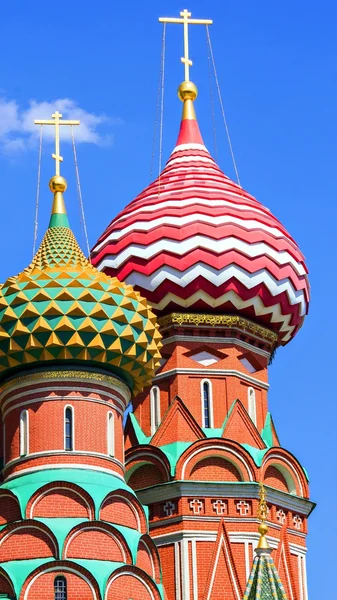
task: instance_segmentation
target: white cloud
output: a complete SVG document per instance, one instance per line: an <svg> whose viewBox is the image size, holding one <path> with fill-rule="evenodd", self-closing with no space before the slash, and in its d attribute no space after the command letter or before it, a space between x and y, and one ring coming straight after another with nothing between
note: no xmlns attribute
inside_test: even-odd
<svg viewBox="0 0 337 600"><path fill-rule="evenodd" d="M62 113L63 118L80 120L80 125L73 128L76 143L90 143L98 145L105 145L113 142L111 133L102 132L102 125L109 126L121 123L121 119L112 119L104 115L97 115L89 112L79 106L74 100L66 98L48 102L38 102L32 99L26 108L21 108L15 100L7 101L4 97L0 97L0 149L3 153L12 154L28 149L34 145L39 136L39 126L34 124L34 119L51 119L52 113L56 110ZM50 126L45 126L43 132L44 140L54 140L54 128ZM71 141L70 127L60 127L60 135L63 141Z"/></svg>

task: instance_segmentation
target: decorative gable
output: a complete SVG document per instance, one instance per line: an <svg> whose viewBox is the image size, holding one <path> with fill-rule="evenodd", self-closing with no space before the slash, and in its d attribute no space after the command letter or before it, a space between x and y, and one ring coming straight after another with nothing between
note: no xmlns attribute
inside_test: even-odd
<svg viewBox="0 0 337 600"><path fill-rule="evenodd" d="M265 445L258 431L241 402L237 399L233 404L226 420L222 436L223 438L227 438L243 444L249 444L250 446L254 446L260 449L264 449Z"/></svg>
<svg viewBox="0 0 337 600"><path fill-rule="evenodd" d="M229 538L226 530L224 521L221 520L219 526L214 552L210 564L210 568L208 573L206 586L203 596L203 600L212 600L219 597L228 598L235 600L241 600L243 595L241 588L232 553Z"/></svg>
<svg viewBox="0 0 337 600"><path fill-rule="evenodd" d="M176 397L164 416L159 427L151 440L151 445L157 446L161 446L178 441L183 442L192 442L206 438L202 430L179 396Z"/></svg>

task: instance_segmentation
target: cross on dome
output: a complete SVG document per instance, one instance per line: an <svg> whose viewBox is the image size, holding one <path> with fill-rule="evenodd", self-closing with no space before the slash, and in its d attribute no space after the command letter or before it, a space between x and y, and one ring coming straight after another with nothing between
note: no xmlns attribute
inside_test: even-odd
<svg viewBox="0 0 337 600"><path fill-rule="evenodd" d="M62 125L74 126L75 125L80 125L80 120L62 120L62 115L59 111L55 111L52 115L52 120L36 120L33 122L37 125L51 125L55 126L55 153L52 154L52 156L55 160L55 175L58 176L60 175L60 164L63 160L63 158L60 154L60 138L59 127Z"/></svg>
<svg viewBox="0 0 337 600"><path fill-rule="evenodd" d="M188 25L195 24L201 24L208 25L213 23L213 20L197 19L191 19L191 13L185 8L180 14L180 18L169 18L163 17L159 18L159 22L166 23L183 24L184 28L184 55L181 60L185 67L185 81L189 81L189 67L193 64L191 59L189 57L189 44L188 29Z"/></svg>

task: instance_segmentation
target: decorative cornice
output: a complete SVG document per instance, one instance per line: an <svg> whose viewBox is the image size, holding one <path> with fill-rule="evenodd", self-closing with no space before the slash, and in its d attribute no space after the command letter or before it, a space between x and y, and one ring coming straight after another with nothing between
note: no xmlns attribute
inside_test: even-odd
<svg viewBox="0 0 337 600"><path fill-rule="evenodd" d="M200 375L204 377L207 376L218 376L227 377L229 376L236 377L247 382L255 385L260 388L267 390L269 389L269 384L251 376L242 373L242 372L232 369L217 369L203 368L198 367L194 368L176 368L161 372L156 375L153 379L153 385L158 381L165 379L174 375Z"/></svg>
<svg viewBox="0 0 337 600"><path fill-rule="evenodd" d="M245 349L260 355L268 359L270 358L271 351L261 349L254 345L235 337L220 337L201 335L172 335L168 337L163 338L162 341L163 347L172 343L183 342L190 342L203 344L207 345L212 344L218 344L222 346L227 345L231 345L235 344Z"/></svg>
<svg viewBox="0 0 337 600"><path fill-rule="evenodd" d="M239 498L258 499L258 483L254 482L226 483L189 481L173 481L168 483L160 484L137 491L137 494L142 504L151 504L185 496L207 497L230 498ZM268 501L273 504L286 509L297 512L308 517L315 507L315 503L306 498L292 495L266 486L268 490Z"/></svg>
<svg viewBox="0 0 337 600"><path fill-rule="evenodd" d="M130 398L130 389L122 380L114 376L98 372L78 370L58 369L59 370L47 371L38 371L23 375L15 376L5 382L1 386L1 395L13 386L17 389L18 385L29 385L37 382L58 380L69 381L85 380L86 381L97 382L111 386L117 387L123 391L127 398Z"/></svg>
<svg viewBox="0 0 337 600"><path fill-rule="evenodd" d="M162 330L172 325L187 326L192 326L196 327L203 326L212 326L210 327L221 326L222 328L237 329L252 335L272 345L276 343L278 338L277 334L269 329L257 324L252 321L236 315L214 314L186 313L172 313L160 318L159 321L160 329Z"/></svg>

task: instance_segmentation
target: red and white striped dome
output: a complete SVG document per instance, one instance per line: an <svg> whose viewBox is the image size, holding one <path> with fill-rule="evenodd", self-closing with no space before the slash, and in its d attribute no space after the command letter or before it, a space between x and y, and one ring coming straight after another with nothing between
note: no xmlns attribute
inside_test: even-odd
<svg viewBox="0 0 337 600"><path fill-rule="evenodd" d="M295 242L276 218L252 196L231 180L221 171L204 145L195 116L191 98L185 99L183 117L177 143L161 175L151 184L112 221L93 248L92 261L97 268L134 286L149 300L155 310L161 314L179 310L194 312L211 311L218 313L240 314L269 327L279 334L279 343L285 344L297 333L308 310L309 286L304 258Z"/></svg>

